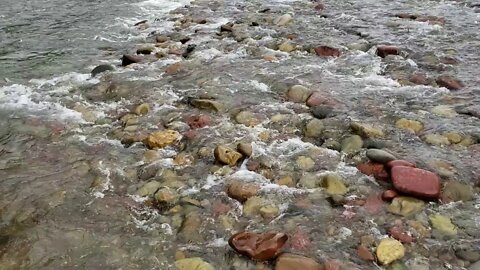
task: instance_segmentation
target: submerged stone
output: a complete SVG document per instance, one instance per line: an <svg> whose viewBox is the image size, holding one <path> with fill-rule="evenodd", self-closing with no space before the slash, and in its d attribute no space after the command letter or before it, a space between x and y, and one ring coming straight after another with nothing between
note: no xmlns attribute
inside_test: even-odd
<svg viewBox="0 0 480 270"><path fill-rule="evenodd" d="M381 241L377 248L376 254L378 259L381 264L386 265L387 265L405 256L405 249L401 242L397 240L391 238L387 238L382 240Z"/></svg>
<svg viewBox="0 0 480 270"><path fill-rule="evenodd" d="M245 232L242 232L232 235L229 240L229 244L235 251L239 253L255 260L263 261L267 261L276 258L282 251L283 246L285 245L288 239L287 235L283 233L273 232L261 233Z"/></svg>

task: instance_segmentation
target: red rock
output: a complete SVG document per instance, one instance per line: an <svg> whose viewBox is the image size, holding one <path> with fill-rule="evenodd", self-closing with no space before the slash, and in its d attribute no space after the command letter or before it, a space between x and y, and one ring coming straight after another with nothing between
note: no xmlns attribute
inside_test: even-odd
<svg viewBox="0 0 480 270"><path fill-rule="evenodd" d="M404 160L393 160L387 163L387 168L390 169L397 166L402 166L411 167L415 168L416 166L416 165L408 161Z"/></svg>
<svg viewBox="0 0 480 270"><path fill-rule="evenodd" d="M357 169L365 175L374 176L375 179L382 181L389 181L390 177L383 164L370 162L368 162L357 165Z"/></svg>
<svg viewBox="0 0 480 270"><path fill-rule="evenodd" d="M390 228L388 232L390 236L402 242L403 243L412 243L414 240L414 238L408 234L404 232L404 230L399 227L395 226L395 227Z"/></svg>
<svg viewBox="0 0 480 270"><path fill-rule="evenodd" d="M184 131L183 136L187 139L191 139L195 138L198 133L197 131L193 130L189 130L185 132Z"/></svg>
<svg viewBox="0 0 480 270"><path fill-rule="evenodd" d="M440 196L441 186L440 181L438 177L435 173L421 169L403 166L396 166L391 169L392 182L396 190L406 194L422 198L432 199L436 199Z"/></svg>
<svg viewBox="0 0 480 270"><path fill-rule="evenodd" d="M290 247L297 250L306 250L311 246L311 242L307 235L301 230L297 230L290 240Z"/></svg>
<svg viewBox="0 0 480 270"><path fill-rule="evenodd" d="M143 57L135 55L123 55L122 60L122 66L127 66L131 64L138 63L142 62L143 61Z"/></svg>
<svg viewBox="0 0 480 270"><path fill-rule="evenodd" d="M240 232L230 237L229 241L229 245L237 252L252 259L261 261L265 261L273 259L277 257L282 251L283 246L284 246L288 239L287 235L283 233L271 232L263 233L261 234L249 232Z"/></svg>
<svg viewBox="0 0 480 270"><path fill-rule="evenodd" d="M368 197L364 206L367 212L372 215L378 214L383 208L384 203L380 196L378 195L372 195Z"/></svg>
<svg viewBox="0 0 480 270"><path fill-rule="evenodd" d="M193 115L186 118L186 120L187 124L193 129L198 128L202 128L211 124L211 120L209 116L205 115Z"/></svg>
<svg viewBox="0 0 480 270"><path fill-rule="evenodd" d="M359 245L357 249L357 254L362 260L369 261L374 261L375 259L373 255L368 248L362 245Z"/></svg>
<svg viewBox="0 0 480 270"><path fill-rule="evenodd" d="M329 105L333 106L338 104L338 101L337 101L333 98L329 96L324 93L320 92L316 91L318 92L313 92L308 98L306 102L306 105L310 107L312 107L320 105Z"/></svg>
<svg viewBox="0 0 480 270"><path fill-rule="evenodd" d="M310 258L298 255L286 253L284 253L277 258L275 266L275 270L292 270L296 269L307 270L321 270L323 269L320 264L319 264L314 260Z"/></svg>
<svg viewBox="0 0 480 270"><path fill-rule="evenodd" d="M339 57L341 54L340 50L332 47L326 46L322 46L314 48L315 53L319 56L330 57Z"/></svg>
<svg viewBox="0 0 480 270"><path fill-rule="evenodd" d="M450 76L442 75L443 76L439 76L436 80L437 85L441 87L444 87L450 90L458 90L462 88L463 88L463 84L458 80L451 77Z"/></svg>
<svg viewBox="0 0 480 270"><path fill-rule="evenodd" d="M328 260L330 261L326 261L324 265L324 270L340 270L341 264L336 260Z"/></svg>
<svg viewBox="0 0 480 270"><path fill-rule="evenodd" d="M430 85L433 81L433 80L429 78L425 75L421 73L414 73L409 77L409 81L417 85Z"/></svg>
<svg viewBox="0 0 480 270"><path fill-rule="evenodd" d="M394 198L398 196L398 193L394 190L388 190L384 192L383 191L382 198L385 201L390 201L394 199Z"/></svg>
<svg viewBox="0 0 480 270"><path fill-rule="evenodd" d="M394 46L386 45L381 45L383 46L378 46L377 49L376 54L381 57L384 58L388 55L398 55L400 54L400 50L398 47Z"/></svg>

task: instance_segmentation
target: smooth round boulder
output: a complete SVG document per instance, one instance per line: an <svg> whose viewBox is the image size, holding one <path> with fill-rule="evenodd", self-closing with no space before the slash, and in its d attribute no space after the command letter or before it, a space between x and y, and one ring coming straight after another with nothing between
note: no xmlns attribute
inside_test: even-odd
<svg viewBox="0 0 480 270"><path fill-rule="evenodd" d="M403 193L411 195L417 197L427 199L435 199L439 198L441 190L441 184L439 178L435 173L421 169L404 166L396 166L391 169L391 176L393 185L395 189Z"/></svg>

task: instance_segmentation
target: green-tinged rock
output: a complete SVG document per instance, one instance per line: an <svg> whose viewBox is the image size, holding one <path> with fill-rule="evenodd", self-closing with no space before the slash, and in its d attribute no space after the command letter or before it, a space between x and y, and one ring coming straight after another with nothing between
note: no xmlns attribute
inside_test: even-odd
<svg viewBox="0 0 480 270"><path fill-rule="evenodd" d="M457 234L457 230L456 226L452 223L449 217L438 214L434 214L429 216L429 218L433 228L443 234L449 236L453 236Z"/></svg>
<svg viewBox="0 0 480 270"><path fill-rule="evenodd" d="M341 151L345 153L346 154L352 154L357 153L361 149L363 145L363 141L361 137L357 135L353 135L344 139L341 144Z"/></svg>
<svg viewBox="0 0 480 270"><path fill-rule="evenodd" d="M142 186L141 188L137 190L135 194L142 197L146 196L150 196L154 194L159 189L161 185L159 182L155 181L150 181Z"/></svg>
<svg viewBox="0 0 480 270"><path fill-rule="evenodd" d="M454 181L451 181L446 183L442 192L442 196L447 198L453 201L469 201L473 199L474 195L473 188L469 185Z"/></svg>
<svg viewBox="0 0 480 270"><path fill-rule="evenodd" d="M340 177L336 175L332 174L325 176L322 181L322 187L326 188L327 193L332 194L339 195L343 195L347 193L348 189L342 181Z"/></svg>
<svg viewBox="0 0 480 270"><path fill-rule="evenodd" d="M262 198L257 196L255 196L247 199L243 206L243 215L247 217L252 217L259 214L261 209L266 203L265 199Z"/></svg>
<svg viewBox="0 0 480 270"><path fill-rule="evenodd" d="M285 43L280 44L278 49L283 52L291 52L295 50L295 46L291 43L288 41L283 42Z"/></svg>
<svg viewBox="0 0 480 270"><path fill-rule="evenodd" d="M409 131L409 132L418 134L423 128L423 124L419 121L402 118L403 119L399 119L395 124L396 127L402 129Z"/></svg>
<svg viewBox="0 0 480 270"><path fill-rule="evenodd" d="M198 257L194 257L196 258L188 258L179 260L175 262L175 267L176 265L177 270L216 270L213 266L206 262L202 259Z"/></svg>
<svg viewBox="0 0 480 270"><path fill-rule="evenodd" d="M321 178L312 174L306 174L302 176L298 182L298 186L308 189L310 189L317 188L319 185L321 181Z"/></svg>
<svg viewBox="0 0 480 270"><path fill-rule="evenodd" d="M375 127L372 125L361 123L357 123L353 122L350 126L353 131L357 134L365 138L371 138L375 137L380 138L385 136L385 135L382 129Z"/></svg>
<svg viewBox="0 0 480 270"><path fill-rule="evenodd" d="M268 205L260 208L259 211L262 217L266 219L272 219L278 216L280 211L278 207L275 205Z"/></svg>
<svg viewBox="0 0 480 270"><path fill-rule="evenodd" d="M430 111L434 114L440 116L451 118L455 117L457 114L455 110L451 106L445 105L438 105L440 106L436 106Z"/></svg>
<svg viewBox="0 0 480 270"><path fill-rule="evenodd" d="M299 169L306 171L308 171L314 168L315 164L314 160L309 157L303 156L299 156L296 160L296 164Z"/></svg>
<svg viewBox="0 0 480 270"><path fill-rule="evenodd" d="M409 197L400 196L393 199L392 203L387 207L388 211L395 214L403 216L410 216L416 214L420 212L424 209L426 203L421 200Z"/></svg>
<svg viewBox="0 0 480 270"><path fill-rule="evenodd" d="M324 129L325 129L322 121L318 119L313 119L306 124L305 131L305 136L308 137L313 137L311 138L319 137L322 133Z"/></svg>

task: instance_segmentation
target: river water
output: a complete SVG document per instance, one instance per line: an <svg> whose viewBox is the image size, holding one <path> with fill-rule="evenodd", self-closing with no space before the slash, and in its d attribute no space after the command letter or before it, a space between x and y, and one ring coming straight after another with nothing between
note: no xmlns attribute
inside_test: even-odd
<svg viewBox="0 0 480 270"><path fill-rule="evenodd" d="M480 200L478 194L480 182L480 34L480 3L473 1L369 1L329 1L317 2L304 0L228 1L107 0L103 1L5 0L0 15L0 269L174 269L175 258L200 257L218 269L274 269L274 263L258 263L235 254L227 243L229 236L241 230L286 232L292 239L286 250L323 262L338 261L346 269L378 269L384 267L360 260L355 251L361 239L372 237L377 244L392 226L400 224L417 238L400 262L410 269L465 269L480 259ZM440 176L442 183L460 183L474 194L467 201L448 204L430 201L416 216L404 217L387 212L384 203L377 212L356 203L381 193L390 186L360 173L355 166L366 161L365 148L383 148ZM330 107L330 115L322 120L322 135L308 136L305 131L314 116L306 105L289 101L286 94L292 85L302 85L321 94ZM219 166L212 152L218 144L235 147L238 142L252 143L254 154L236 166ZM333 205L327 193L316 181L330 172L340 176L348 188L344 206ZM257 197L246 206L226 195L226 184L232 181L248 181L261 187ZM177 130L183 139L163 149L149 150L140 141L149 133L164 129ZM348 154L338 150L354 132L352 123L367 124L383 131L381 135L362 134L363 148ZM430 215L439 213L451 219L458 232L452 237L431 229ZM144 63L121 67L121 56L145 47L155 52ZM434 82L442 74L461 80L463 88L454 92ZM311 49L324 45L338 48L342 53L339 58L317 56ZM149 197L158 189L174 191L174 199L162 204ZM402 118L421 122L422 128L414 134L395 124ZM377 45L396 45L401 55L376 56ZM111 64L115 70L92 77L90 71L99 64ZM195 128L189 119L194 114L208 117L207 127ZM216 100L221 108L192 106L194 99ZM410 76L421 73L432 79L424 85L413 83ZM286 25L276 25L274 19L290 13L294 20ZM293 52L279 51L279 45L286 42L298 47ZM148 113L131 114L143 102L149 105ZM228 21L236 23L233 33L219 30ZM167 35L172 41L155 43L156 35ZM186 57L180 55L192 43L197 47ZM459 250L472 250L472 256L459 255ZM293 184L276 185L288 176ZM403 12L417 17L400 18ZM420 234L419 224L429 232ZM147 24L134 25L145 19Z"/></svg>

